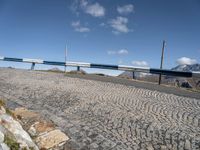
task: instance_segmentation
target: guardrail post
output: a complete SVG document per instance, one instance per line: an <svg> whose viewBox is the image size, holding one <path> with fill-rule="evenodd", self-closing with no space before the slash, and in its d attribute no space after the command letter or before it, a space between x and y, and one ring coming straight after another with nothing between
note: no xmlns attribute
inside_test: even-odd
<svg viewBox="0 0 200 150"><path fill-rule="evenodd" d="M132 72L132 78L135 79L135 72Z"/></svg>
<svg viewBox="0 0 200 150"><path fill-rule="evenodd" d="M80 66L77 66L77 71L80 71Z"/></svg>
<svg viewBox="0 0 200 150"><path fill-rule="evenodd" d="M34 61L31 66L31 70L34 70L35 65Z"/></svg>

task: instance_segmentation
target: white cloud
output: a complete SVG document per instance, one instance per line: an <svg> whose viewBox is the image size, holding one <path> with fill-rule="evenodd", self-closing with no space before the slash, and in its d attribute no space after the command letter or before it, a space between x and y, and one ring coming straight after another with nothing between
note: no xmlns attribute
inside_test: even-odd
<svg viewBox="0 0 200 150"><path fill-rule="evenodd" d="M99 3L89 4L87 0L81 0L80 2L80 6L83 10L84 12L93 16L94 17L101 17L105 15L105 8L101 5Z"/></svg>
<svg viewBox="0 0 200 150"><path fill-rule="evenodd" d="M106 52L110 55L116 54L116 51L115 51L110 50Z"/></svg>
<svg viewBox="0 0 200 150"><path fill-rule="evenodd" d="M121 49L117 51L110 50L106 52L110 55L114 55L116 54L120 55L124 55L128 54L128 50L126 49Z"/></svg>
<svg viewBox="0 0 200 150"><path fill-rule="evenodd" d="M88 32L91 30L87 27L85 27L81 26L80 21L74 21L76 22L72 22L72 24L71 24L75 31L78 32Z"/></svg>
<svg viewBox="0 0 200 150"><path fill-rule="evenodd" d="M197 60L185 57L180 57L182 58L177 59L176 63L180 65L191 65L197 63Z"/></svg>
<svg viewBox="0 0 200 150"><path fill-rule="evenodd" d="M105 8L98 3L94 3L96 4L89 5L86 7L85 12L95 17L101 17L105 15Z"/></svg>
<svg viewBox="0 0 200 150"><path fill-rule="evenodd" d="M76 27L80 26L80 21L75 21L74 23L73 21L71 25L74 27Z"/></svg>
<svg viewBox="0 0 200 150"><path fill-rule="evenodd" d="M128 14L134 11L134 6L131 4L127 4L129 5L119 6L117 8L118 13L123 14Z"/></svg>
<svg viewBox="0 0 200 150"><path fill-rule="evenodd" d="M132 64L136 66L142 67L146 67L149 66L147 62L145 61L132 61Z"/></svg>
<svg viewBox="0 0 200 150"><path fill-rule="evenodd" d="M100 17L105 16L105 13L106 11L104 7L98 3L97 2L92 4L88 2L90 1L88 0L73 0L72 5L70 7L71 11L75 13L78 17L80 13L79 11L81 10L88 14L92 15L94 17Z"/></svg>
<svg viewBox="0 0 200 150"><path fill-rule="evenodd" d="M128 54L128 50L124 49L122 49L118 51L118 54Z"/></svg>
<svg viewBox="0 0 200 150"><path fill-rule="evenodd" d="M128 20L128 18L122 17L117 17L116 19L112 19L109 23L112 28L114 29L113 33L117 34L122 33L127 33L131 31L127 26Z"/></svg>

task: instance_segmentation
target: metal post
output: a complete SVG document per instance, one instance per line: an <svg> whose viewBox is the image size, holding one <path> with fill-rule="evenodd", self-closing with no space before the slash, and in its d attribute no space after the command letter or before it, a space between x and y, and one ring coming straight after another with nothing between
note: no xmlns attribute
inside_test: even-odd
<svg viewBox="0 0 200 150"><path fill-rule="evenodd" d="M80 66L77 66L77 71L80 71Z"/></svg>
<svg viewBox="0 0 200 150"><path fill-rule="evenodd" d="M131 72L134 73L132 75L134 76L132 76L134 80L135 78L135 72Z"/></svg>
<svg viewBox="0 0 200 150"><path fill-rule="evenodd" d="M161 56L161 60L160 69L162 69L163 65L164 52L165 46L165 40L163 40L162 52ZM161 75L160 73L159 78L159 86L161 83L162 73Z"/></svg>
<svg viewBox="0 0 200 150"><path fill-rule="evenodd" d="M34 70L35 64L36 63L32 63L31 68L31 70Z"/></svg>

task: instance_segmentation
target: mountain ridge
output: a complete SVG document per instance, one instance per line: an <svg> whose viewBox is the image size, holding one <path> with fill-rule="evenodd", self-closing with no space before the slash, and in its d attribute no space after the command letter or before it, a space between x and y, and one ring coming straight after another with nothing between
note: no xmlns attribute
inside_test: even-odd
<svg viewBox="0 0 200 150"><path fill-rule="evenodd" d="M190 71L200 71L200 64L196 63L198 64L186 65L179 65L171 69L171 70L178 71L187 71L185 72Z"/></svg>
<svg viewBox="0 0 200 150"><path fill-rule="evenodd" d="M174 86L188 88L200 89L200 79L198 78L186 78L182 77L166 76L163 75L162 78L162 84L172 85ZM158 75L152 74L148 74L137 72L136 72L134 76L134 79L145 81L158 83ZM194 64L190 65L179 65L171 69L171 70L176 71L194 72L192 71L200 72L200 64ZM124 72L117 77L132 79L133 79L133 73L131 72L126 71Z"/></svg>

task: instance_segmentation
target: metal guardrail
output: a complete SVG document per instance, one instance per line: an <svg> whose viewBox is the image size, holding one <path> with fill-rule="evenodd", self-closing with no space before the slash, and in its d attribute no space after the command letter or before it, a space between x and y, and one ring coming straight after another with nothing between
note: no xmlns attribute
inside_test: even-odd
<svg viewBox="0 0 200 150"><path fill-rule="evenodd" d="M185 77L199 77L200 79L200 72L191 72L175 71L163 69L159 69L146 67L139 67L120 65L111 65L101 64L97 64L82 62L64 62L50 61L46 61L39 59L18 58L2 57L0 55L0 60L4 61L21 62L26 63L30 63L32 64L31 69L34 69L36 63L37 64L53 65L62 66L68 66L77 67L78 70L80 70L80 67L93 68L106 69L117 70L135 72L141 72L155 74L159 74L172 76Z"/></svg>

